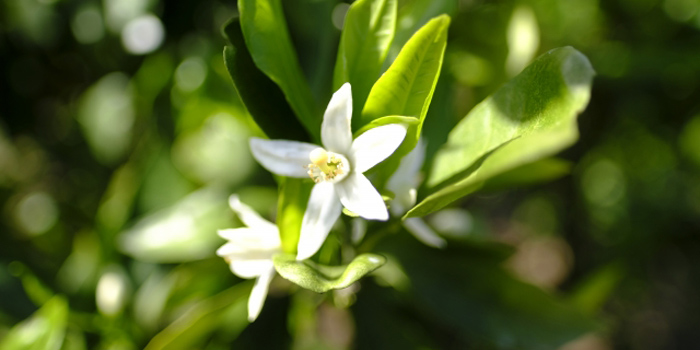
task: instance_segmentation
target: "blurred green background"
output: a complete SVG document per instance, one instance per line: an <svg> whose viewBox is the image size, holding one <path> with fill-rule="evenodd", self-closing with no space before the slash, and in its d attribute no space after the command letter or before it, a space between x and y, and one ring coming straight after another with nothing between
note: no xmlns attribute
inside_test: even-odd
<svg viewBox="0 0 700 350"><path fill-rule="evenodd" d="M432 17L445 12L452 16L445 62L424 130L429 158L445 140L448 132L470 109L543 52L569 44L587 55L597 73L589 106L579 118L581 139L551 168L534 167L506 177L451 208L428 216L427 221L450 242L445 252L423 246L405 232L381 239L374 250L389 257L389 264L351 289L320 295L302 290L277 277L259 320L248 326L245 305L252 281L239 280L213 252L223 243L215 230L240 225L225 203L231 192L270 218L277 200L274 179L254 162L247 147L247 137L261 134L238 99L222 59L221 26L236 13L236 1L82 0L1 0L0 5L0 211L0 349L228 349L232 348L361 349L690 349L700 342L700 236L700 0L468 0L400 1L397 35L388 63L414 31ZM318 101L328 100L342 19L349 3L332 0L284 0L285 14L302 67ZM553 182L524 185L530 172L552 172Z"/></svg>

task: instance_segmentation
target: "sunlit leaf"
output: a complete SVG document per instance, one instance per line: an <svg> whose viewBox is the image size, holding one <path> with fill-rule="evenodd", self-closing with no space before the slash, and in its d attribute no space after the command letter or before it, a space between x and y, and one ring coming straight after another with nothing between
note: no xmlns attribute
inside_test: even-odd
<svg viewBox="0 0 700 350"><path fill-rule="evenodd" d="M283 251L292 254L296 252L299 239L302 221L313 183L307 179L302 179L283 177L279 177L279 195L277 217L276 223L279 228Z"/></svg>
<svg viewBox="0 0 700 350"><path fill-rule="evenodd" d="M387 69L397 56L402 48L415 32L433 18L442 14L446 14L452 17L456 15L460 0L432 0L430 1L403 1L398 12L397 23L397 31L386 59L383 70Z"/></svg>
<svg viewBox="0 0 700 350"><path fill-rule="evenodd" d="M310 89L300 67L288 30L280 0L238 0L238 8L240 15L240 22L246 45L257 67L279 86L297 117L313 137L318 139L322 115L318 110Z"/></svg>
<svg viewBox="0 0 700 350"><path fill-rule="evenodd" d="M353 103L353 122L355 130L361 126L359 118L368 95L372 86L379 76L380 71L394 36L396 28L397 0L359 0L352 4L346 15L335 67L333 87L334 92L345 82L350 82L352 87Z"/></svg>
<svg viewBox="0 0 700 350"><path fill-rule="evenodd" d="M309 261L297 261L295 255L284 254L280 254L274 257L273 260L277 272L283 277L295 283L304 288L320 293L335 289L342 289L347 287L369 273L382 266L386 261L385 257L375 254L367 253L357 256L347 267L339 266L332 266L316 265Z"/></svg>
<svg viewBox="0 0 700 350"><path fill-rule="evenodd" d="M0 342L0 349L7 350L59 350L63 343L66 331L66 325L68 317L68 304L64 298L60 296L56 296L49 300L35 313L28 319L14 326L3 338Z"/></svg>
<svg viewBox="0 0 700 350"><path fill-rule="evenodd" d="M232 45L224 47L224 62L242 101L255 121L268 137L275 139L281 138L293 140L308 140L308 135L298 120L293 117L294 114L281 89L256 66L245 43L238 18L232 18L224 27L224 34Z"/></svg>
<svg viewBox="0 0 700 350"><path fill-rule="evenodd" d="M450 22L450 16L442 15L431 20L417 32L413 36L404 47L394 62L373 86L362 113L361 125L365 125L378 118L395 115L416 117L420 120L417 124L409 127L405 140L399 148L383 165L388 169L385 173L391 173L397 168L401 158L412 150L418 142L423 123L437 83L443 60L447 39L447 32Z"/></svg>
<svg viewBox="0 0 700 350"><path fill-rule="evenodd" d="M553 50L541 56L519 75L477 106L451 131L447 142L438 152L433 162L427 186L439 189L426 198L407 213L406 217L422 216L437 210L477 189L489 178L556 153L574 143L578 137L576 118L588 103L594 72L587 58L570 46Z"/></svg>

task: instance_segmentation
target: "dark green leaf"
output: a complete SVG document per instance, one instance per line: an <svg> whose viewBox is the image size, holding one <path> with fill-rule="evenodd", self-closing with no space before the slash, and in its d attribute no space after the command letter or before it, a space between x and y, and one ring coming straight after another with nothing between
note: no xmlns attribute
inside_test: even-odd
<svg viewBox="0 0 700 350"><path fill-rule="evenodd" d="M422 313L424 319L432 320L445 329L453 329L454 335L476 348L521 349L555 349L567 342L596 329L597 323L585 316L573 306L536 287L517 280L501 268L503 256L498 250L498 246L463 244L451 241L446 250L437 250L426 247L409 237L384 242L377 249L397 258L407 275L411 278L410 303Z"/></svg>
<svg viewBox="0 0 700 350"><path fill-rule="evenodd" d="M240 15L240 23L247 47L256 66L281 88L294 112L309 133L318 141L320 133L321 115L318 110L310 89L300 67L297 56L291 41L280 0L238 0L238 8Z"/></svg>
<svg viewBox="0 0 700 350"><path fill-rule="evenodd" d="M245 44L238 18L232 18L224 27L224 33L232 45L224 47L224 61L238 93L242 101L255 121L267 136L273 139L283 139L308 141L309 137L302 125L293 117L294 113L286 100L282 91L273 81L257 68Z"/></svg>

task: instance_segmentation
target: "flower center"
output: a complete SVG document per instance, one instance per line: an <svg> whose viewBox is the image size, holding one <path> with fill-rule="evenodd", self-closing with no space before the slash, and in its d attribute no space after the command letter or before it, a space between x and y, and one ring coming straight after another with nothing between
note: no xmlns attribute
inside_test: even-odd
<svg viewBox="0 0 700 350"><path fill-rule="evenodd" d="M343 155L331 152L327 152L324 148L316 148L308 155L311 163L306 166L310 178L316 183L324 182L328 181L335 182L339 181L345 177L349 172L349 163Z"/></svg>

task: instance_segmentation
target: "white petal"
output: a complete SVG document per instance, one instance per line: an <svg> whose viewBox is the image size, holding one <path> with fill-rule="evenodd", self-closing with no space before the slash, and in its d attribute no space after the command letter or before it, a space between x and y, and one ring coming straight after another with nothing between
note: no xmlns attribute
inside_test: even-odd
<svg viewBox="0 0 700 350"><path fill-rule="evenodd" d="M302 222L300 237L297 252L297 259L302 260L306 259L314 255L322 245L331 229L333 225L340 215L342 208L335 191L333 183L319 183L313 187Z"/></svg>
<svg viewBox="0 0 700 350"><path fill-rule="evenodd" d="M268 292L269 286L275 274L275 270L272 262L269 262L269 266L267 270L258 277L252 289L248 302L248 322L254 322L260 313Z"/></svg>
<svg viewBox="0 0 700 350"><path fill-rule="evenodd" d="M403 157L397 170L390 178L387 183L386 188L395 193L407 191L412 188L416 188L419 183L419 172L423 165L425 154L425 144L420 138L415 148L405 156Z"/></svg>
<svg viewBox="0 0 700 350"><path fill-rule="evenodd" d="M417 200L417 191L415 188L411 188L407 186L401 189L390 189L387 185L387 189L393 192L395 196L390 205L390 212L395 216L401 216L414 206Z"/></svg>
<svg viewBox="0 0 700 350"><path fill-rule="evenodd" d="M388 212L385 204L381 196L368 179L363 175L359 173L351 173L346 179L341 182L335 184L337 193L342 204L349 210L366 219L388 221Z"/></svg>
<svg viewBox="0 0 700 350"><path fill-rule="evenodd" d="M422 219L418 218L409 218L403 221L404 227L416 238L423 243L429 246L436 248L444 248L447 243L444 239L437 235Z"/></svg>
<svg viewBox="0 0 700 350"><path fill-rule="evenodd" d="M232 210L236 213L241 221L247 226L251 228L257 228L262 229L267 231L272 230L277 230L276 225L267 220L263 218L256 212L252 208L241 202L238 196L234 194L229 197L229 205Z"/></svg>
<svg viewBox="0 0 700 350"><path fill-rule="evenodd" d="M398 148L405 137L407 132L406 127L400 124L390 124L371 129L358 136L353 142L350 151L348 155L352 164L354 171L362 173L371 168L388 157Z"/></svg>
<svg viewBox="0 0 700 350"><path fill-rule="evenodd" d="M269 258L268 259L250 260L237 260L231 261L230 266L231 271L236 275L244 279L248 279L260 276L268 271L269 266L273 263Z"/></svg>
<svg viewBox="0 0 700 350"><path fill-rule="evenodd" d="M307 169L304 167L310 163L309 154L319 146L296 141L278 140L268 140L257 138L250 138L250 149L255 159L265 168L271 172L283 176L303 178L308 176Z"/></svg>
<svg viewBox="0 0 700 350"><path fill-rule="evenodd" d="M274 250L279 249L281 245L279 235L277 228L274 226L269 230L259 229L255 229L244 227L232 229L226 229L218 231L219 236L227 240L233 245L237 246L239 250L243 251L258 250Z"/></svg>
<svg viewBox="0 0 700 350"><path fill-rule="evenodd" d="M325 112L321 128L321 137L324 147L333 152L344 154L349 150L352 143L351 118L352 118L352 97L350 83L345 83L338 91L334 93Z"/></svg>

